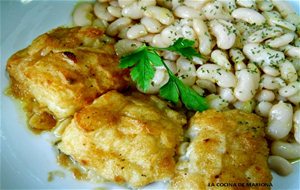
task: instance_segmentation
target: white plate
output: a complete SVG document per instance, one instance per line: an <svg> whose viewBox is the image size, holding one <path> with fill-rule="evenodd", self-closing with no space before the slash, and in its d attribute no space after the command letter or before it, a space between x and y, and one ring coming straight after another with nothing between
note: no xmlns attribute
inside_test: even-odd
<svg viewBox="0 0 300 190"><path fill-rule="evenodd" d="M38 136L31 133L26 127L24 114L18 105L10 98L4 95L4 91L8 84L8 77L5 71L6 62L10 55L30 44L34 38L43 33L58 26L70 23L70 17L73 7L76 3L73 1L32 1L26 0L16 1L0 0L1 4L1 79L1 129L0 133L1 137L1 189L90 189L105 186L111 189L125 189L124 187L120 187L110 184L97 184L81 181L74 180L70 172L63 169L56 162L55 155L48 138L46 135ZM294 166L294 173L287 177L283 177L273 174L273 189L287 189L300 190L300 172L299 164ZM52 182L48 182L48 172L57 170L65 172L66 178L55 178ZM147 187L147 189L164 189L165 184L157 184ZM294 0L292 3L299 13L299 0Z"/></svg>

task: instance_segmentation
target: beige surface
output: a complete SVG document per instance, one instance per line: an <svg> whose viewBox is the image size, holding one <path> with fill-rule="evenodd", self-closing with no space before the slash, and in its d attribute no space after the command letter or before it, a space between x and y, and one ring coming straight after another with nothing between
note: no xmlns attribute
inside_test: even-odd
<svg viewBox="0 0 300 190"><path fill-rule="evenodd" d="M36 38L30 46L16 53L8 60L7 69L13 82L12 88L15 95L20 98L37 100L41 107L47 107L55 117L60 118L70 116L83 107L89 104L96 98L108 91L114 89L122 89L128 86L128 71L119 69L118 66L118 59L113 50L113 45L106 42L108 38L104 36L103 31L92 27L75 27L73 28L57 28Z"/></svg>
<svg viewBox="0 0 300 190"><path fill-rule="evenodd" d="M244 183L245 185L249 182L254 183L270 183L272 178L270 171L267 165L268 150L266 141L264 138L264 124L258 116L246 113L236 110L222 112L218 112L213 110L209 110L193 116L189 124L188 134L191 138L191 142L188 147L186 156L181 158L182 161L177 164L177 168L176 176L171 182L170 189L187 190L195 190L216 189L217 187L208 187L208 183L237 183ZM244 187L218 187L224 189L249 189ZM261 187L256 189L269 189Z"/></svg>
<svg viewBox="0 0 300 190"><path fill-rule="evenodd" d="M153 96L148 96L136 93L130 96L125 96L115 91L110 91L94 101L92 105L88 106L76 113L72 122L66 129L63 134L62 141L58 146L63 153L69 155L79 163L87 168L95 170L97 174L108 180L118 183L127 183L131 186L142 186L155 181L169 179L173 176L175 168L175 162L173 157L177 147L182 139L182 127L186 122L185 116L172 110L167 107L166 103Z"/></svg>

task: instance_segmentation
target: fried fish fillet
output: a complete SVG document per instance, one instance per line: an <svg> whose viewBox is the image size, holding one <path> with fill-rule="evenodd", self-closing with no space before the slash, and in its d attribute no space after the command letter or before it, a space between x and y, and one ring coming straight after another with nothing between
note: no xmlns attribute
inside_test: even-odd
<svg viewBox="0 0 300 190"><path fill-rule="evenodd" d="M196 190L215 189L217 186L209 187L209 184L222 184L226 185L233 184L232 186L222 187L222 189L251 189L246 185L251 186L249 183L270 183L272 178L267 165L268 150L266 141L264 138L264 125L261 119L255 115L236 110L220 112L212 110L209 110L201 113L197 113L191 118L187 134L192 139L186 150L186 154L181 156L177 165L177 171L175 176L171 182L170 189L187 190ZM269 189L266 184L259 187L251 188L253 189ZM241 184L238 188L234 186L235 185Z"/></svg>
<svg viewBox="0 0 300 190"><path fill-rule="evenodd" d="M113 48L112 40L104 35L104 31L94 27L75 27L73 28L57 28L36 38L30 46L14 54L8 61L7 70L12 81L12 85L13 93L18 97L24 99L34 99L43 107L47 107L54 116L58 118L62 118L72 115L78 110L87 105L102 94L110 90L119 90L127 87L129 79L128 71L119 69L118 66L118 60Z"/></svg>
<svg viewBox="0 0 300 190"><path fill-rule="evenodd" d="M182 139L183 132L182 127L186 122L185 115L172 110L161 100L154 96L148 96L138 93L134 93L129 96L125 96L115 91L110 91L94 101L92 104L84 108L75 114L71 124L67 126L62 136L62 141L57 146L64 154L69 155L80 164L86 168L94 171L97 175L101 176L107 180L122 184L128 184L131 186L137 187L145 185L155 181L169 179L173 176L175 168L175 162L174 157L176 149Z"/></svg>

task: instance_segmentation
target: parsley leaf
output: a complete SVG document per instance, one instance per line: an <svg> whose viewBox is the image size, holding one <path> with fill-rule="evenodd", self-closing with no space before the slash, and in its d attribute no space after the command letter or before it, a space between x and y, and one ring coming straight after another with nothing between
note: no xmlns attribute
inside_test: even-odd
<svg viewBox="0 0 300 190"><path fill-rule="evenodd" d="M202 111L208 109L208 105L205 99L206 98L201 97L199 94L189 87L183 84L183 82L179 79L172 73L171 75L170 73L170 78L167 84L166 84L161 88L159 93L161 97L170 101L174 103L178 103L179 99L179 94L181 99L181 100L186 107L187 109L191 110Z"/></svg>
<svg viewBox="0 0 300 190"><path fill-rule="evenodd" d="M145 52L144 51L146 47L147 46L141 46L141 47L137 49L129 55L122 57L121 56L119 67L123 69L131 67L135 65L141 58Z"/></svg>
<svg viewBox="0 0 300 190"><path fill-rule="evenodd" d="M130 74L133 81L137 82L137 84L141 89L141 90L145 92L149 87L151 81L154 76L154 72L155 74L154 68L150 65L149 60L145 59L141 59L131 71Z"/></svg>
<svg viewBox="0 0 300 190"><path fill-rule="evenodd" d="M172 102L176 104L177 102L178 104L179 98L179 92L177 87L176 82L175 82L173 77L170 77L169 81L162 87L160 88L159 95L163 98Z"/></svg>
<svg viewBox="0 0 300 190"><path fill-rule="evenodd" d="M189 59L192 59L195 55L195 57L199 57L202 58L202 56L198 53L196 51L193 47L194 43L194 41L188 40L183 38L179 38L172 46L165 48L160 48L163 49L176 52L185 57Z"/></svg>
<svg viewBox="0 0 300 190"><path fill-rule="evenodd" d="M147 53L147 57L151 63L155 66L163 66L163 63L159 55L155 52L148 51Z"/></svg>
<svg viewBox="0 0 300 190"><path fill-rule="evenodd" d="M193 56L202 57L193 47L195 41L179 38L173 45L167 48L158 48L144 45L140 47L130 54L125 56L120 59L119 68L131 68L130 74L133 81L135 81L140 89L145 92L149 87L155 73L155 66L163 66L166 68L169 75L169 81L160 89L159 93L161 97L174 103L178 103L179 99L180 99L187 109L199 111L202 111L208 108L207 101L191 88L187 86L179 79L175 76L164 62L156 51L159 50L167 50L176 52L189 59L193 59Z"/></svg>
<svg viewBox="0 0 300 190"><path fill-rule="evenodd" d="M201 97L198 93L191 88L183 84L180 80L176 78L177 80L176 84L178 88L180 93L181 99L183 103L186 107L187 109L192 110L203 111L209 108L205 98Z"/></svg>

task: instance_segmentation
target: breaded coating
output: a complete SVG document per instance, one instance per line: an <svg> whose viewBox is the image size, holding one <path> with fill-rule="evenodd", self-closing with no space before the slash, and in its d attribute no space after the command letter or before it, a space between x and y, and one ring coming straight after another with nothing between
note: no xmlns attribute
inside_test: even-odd
<svg viewBox="0 0 300 190"><path fill-rule="evenodd" d="M173 175L175 170L175 162L174 157L176 149L182 139L183 132L182 127L186 122L186 118L184 114L171 110L165 102L154 96L148 96L138 93L134 93L129 96L125 96L115 91L110 91L94 101L92 104L84 108L75 114L71 123L65 130L62 136L62 141L57 146L64 154L69 155L80 164L86 168L95 171L97 175L101 176L107 180L122 184L127 184L134 187L139 187L155 181L170 179Z"/></svg>
<svg viewBox="0 0 300 190"><path fill-rule="evenodd" d="M112 40L104 35L104 31L98 28L92 27L75 27L73 28L57 28L36 38L30 46L14 54L8 61L7 70L12 81L12 88L13 92L18 98L27 99L31 99L38 102L41 107L47 107L56 118L61 118L73 115L76 111L89 104L102 94L110 90L119 90L127 87L129 79L128 71L118 68L118 59L114 51Z"/></svg>
<svg viewBox="0 0 300 190"><path fill-rule="evenodd" d="M264 136L264 124L260 118L254 114L247 113L237 110L233 110L221 112L213 110L209 110L201 113L197 113L190 119L187 135L192 139L186 150L186 153L181 156L177 165L177 171L175 176L171 182L170 189L183 190L197 190L214 189L218 188L223 189L270 189L261 184L251 188L249 183L270 183L272 179L270 171L267 164L267 159L269 151ZM215 187L217 185L231 185L229 186Z"/></svg>

